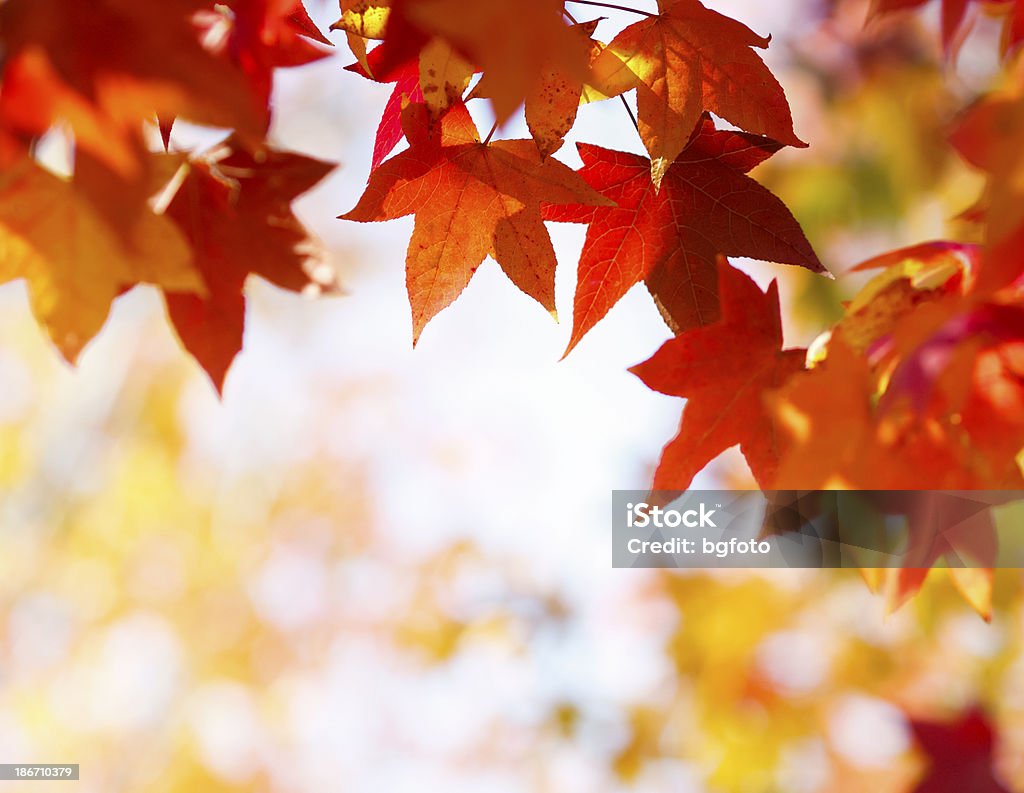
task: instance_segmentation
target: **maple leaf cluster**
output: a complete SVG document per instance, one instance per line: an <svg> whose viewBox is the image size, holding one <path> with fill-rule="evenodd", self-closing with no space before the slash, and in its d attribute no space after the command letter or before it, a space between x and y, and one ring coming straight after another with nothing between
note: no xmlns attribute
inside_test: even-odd
<svg viewBox="0 0 1024 793"><path fill-rule="evenodd" d="M300 291L327 279L317 267L315 244L290 208L291 200L320 181L332 167L309 157L273 149L264 139L271 120L271 79L274 68L306 64L325 57L329 42L310 20L300 0L241 0L216 4L192 0L140 3L129 0L11 0L0 5L0 45L4 53L0 86L0 280L26 279L33 312L63 354L72 361L103 326L115 297L141 283L157 286L166 298L169 317L184 346L200 361L218 388L242 343L245 307L243 287L250 273L286 288ZM175 118L234 132L208 152L165 152ZM65 135L75 151L69 174L52 173L33 156L37 141L53 132ZM159 127L165 147L152 143Z"/></svg>
<svg viewBox="0 0 1024 793"><path fill-rule="evenodd" d="M502 0L456 9L454 3L405 0L366 2L342 0L342 15L334 27L347 33L357 62L350 69L363 77L395 86L378 128L369 183L360 204L342 218L376 222L414 213L417 221L406 260L415 341L431 318L455 300L488 253L522 291L553 312L555 258L542 220L588 224L587 239L580 261L569 352L633 285L644 282L669 325L677 331L708 325L719 318L717 255L747 256L825 271L800 228L783 203L746 174L785 145L806 146L795 134L785 93L756 51L769 43L742 24L691 0L660 3L658 15L645 12L606 44L595 38L601 19L579 22L559 3L537 0L525 4ZM637 130L650 158L579 143L584 165L575 175L552 157L574 123L580 102L611 98L636 91ZM488 98L500 123L522 105L533 140L481 140L463 103ZM712 112L744 131L716 130ZM410 147L388 161L384 159L405 137Z"/></svg>
<svg viewBox="0 0 1024 793"><path fill-rule="evenodd" d="M976 213L995 236L987 246L935 242L877 257L860 269L883 269L845 309L845 316L811 351L785 348L777 285L763 291L725 257L745 257L826 272L788 208L748 173L785 146L801 147L784 92L757 53L769 40L695 0L664 0L605 44L597 39L600 19L580 22L557 4L537 1L520 16L498 1L459 16L441 1L344 2L336 27L347 32L359 63L350 68L366 78L395 85L380 122L367 192L345 219L372 222L414 213L416 222L406 262L415 341L428 321L457 298L488 253L522 291L553 311L554 256L541 220L587 224L578 270L569 353L633 286L643 282L675 337L634 371L652 390L687 399L678 435L665 447L652 484L658 490L685 490L706 465L729 447L739 446L760 488L937 489L1016 488L1022 483L1017 455L1024 446L1020 291L1012 286L1021 274L1020 111L1016 94L986 99L966 117L953 139L965 158L994 176ZM583 100L596 101L636 91L637 131L649 157L579 143L583 167L574 175L552 158ZM481 141L463 102L488 97L499 121L523 104L533 141ZM990 562L989 545L953 548L925 542L934 552L893 573L893 601L904 601L946 550ZM970 568L956 577L968 599L987 615L992 571ZM512 74L486 45L498 23L508 32L502 43L539 69ZM966 17L967 3L945 2L947 47ZM875 15L916 3L876 3ZM405 136L409 148L385 160ZM1011 32L1018 5L1007 3ZM738 129L717 128L712 113Z"/></svg>
<svg viewBox="0 0 1024 793"><path fill-rule="evenodd" d="M378 126L367 189L344 220L366 222L416 216L405 265L415 344L433 317L456 301L487 256L493 258L517 288L553 314L556 258L545 222L585 223L567 355L631 288L642 283L675 337L633 371L651 388L686 400L678 435L666 445L653 480L657 489L685 489L720 452L739 445L760 488L963 489L1020 487L1024 429L1023 180L1024 67L1008 68L1004 86L969 108L951 135L957 151L990 178L984 195L969 215L982 229L984 243L934 242L877 257L862 268L882 270L844 309L844 317L809 350L785 348L778 285L762 290L726 257L746 257L829 275L790 210L749 174L784 147L802 148L785 93L760 55L771 39L695 0L659 0L656 13L634 9L636 18L608 41L600 39L602 17L580 19L560 0L343 0L333 30L344 33L353 56L348 72L393 87ZM325 58L330 43L297 0L173 0L146 4L128 0L8 0L0 8L0 241L0 278L26 280L33 312L69 361L101 328L117 295L143 282L160 288L178 337L220 387L244 340L246 279L256 275L295 293L329 289L333 280L291 203L326 177L331 165L268 145L273 71ZM579 142L583 166L575 171L556 158L582 104L624 97L633 94L636 130L647 157ZM230 131L220 143L201 153L176 151L172 129L176 119ZM69 174L55 173L36 160L37 143L47 134L65 135L75 151ZM968 0L943 0L943 38L951 49L974 8ZM1007 19L1004 54L1009 61L1021 39L1021 2L995 3ZM964 575L965 594L984 612L991 577ZM486 100L494 111L496 126L481 137L468 106ZM531 137L502 140L498 129L521 109ZM898 600L918 586L922 575L903 571L896 585ZM877 0L871 14L888 14L921 2Z"/></svg>

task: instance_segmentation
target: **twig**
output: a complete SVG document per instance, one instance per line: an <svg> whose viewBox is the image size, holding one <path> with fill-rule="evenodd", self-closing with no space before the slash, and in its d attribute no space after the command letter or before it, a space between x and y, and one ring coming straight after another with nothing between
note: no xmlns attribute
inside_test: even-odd
<svg viewBox="0 0 1024 793"><path fill-rule="evenodd" d="M598 2L598 0L566 0L569 2L586 5L607 8L632 13L649 17L653 17L658 15L645 11L616 4L603 2Z"/></svg>
<svg viewBox="0 0 1024 793"><path fill-rule="evenodd" d="M638 122L637 119L623 94L620 94L619 97L630 118L635 128L639 132Z"/></svg>

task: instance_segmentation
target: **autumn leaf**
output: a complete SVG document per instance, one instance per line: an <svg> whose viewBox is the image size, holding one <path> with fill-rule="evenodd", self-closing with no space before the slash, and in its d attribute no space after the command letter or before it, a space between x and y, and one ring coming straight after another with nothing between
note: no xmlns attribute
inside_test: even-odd
<svg viewBox="0 0 1024 793"><path fill-rule="evenodd" d="M331 28L346 31L350 38L350 46L364 75L380 82L394 82L397 75L410 71L410 64L417 63L417 96L405 91L415 101L424 101L435 121L452 105L461 99L477 69L447 38L429 33L413 24L403 13L404 6L400 4L393 15L390 3L382 7L357 2L353 7L347 0L342 5L342 16ZM382 44L367 53L364 39L359 36L387 39ZM352 44L353 35L362 43Z"/></svg>
<svg viewBox="0 0 1024 793"><path fill-rule="evenodd" d="M251 91L264 109L264 132L271 122L269 108L273 71L277 68L302 66L323 59L330 54L319 45L331 44L309 18L301 0L233 0L201 15L199 21L210 51L226 58L239 67L248 80Z"/></svg>
<svg viewBox="0 0 1024 793"><path fill-rule="evenodd" d="M573 128L584 91L585 83L583 75L566 72L559 63L550 63L545 66L536 83L527 94L525 101L525 113L528 127L542 155L547 156L561 148L565 135ZM572 25L571 30L576 34L573 44L580 53L580 59L588 63L597 57L603 47L592 39L600 19L587 22ZM470 98L489 97L492 93L490 78L484 76L474 89Z"/></svg>
<svg viewBox="0 0 1024 793"><path fill-rule="evenodd" d="M345 69L379 83L394 83L394 89L388 99L377 130L372 169L376 169L394 149L404 135L401 128L401 110L409 101L425 103L433 120L439 119L455 103L459 102L475 72L474 67L442 39L435 38L423 47L417 55L401 62L395 60L388 45L377 46L364 57Z"/></svg>
<svg viewBox="0 0 1024 793"><path fill-rule="evenodd" d="M420 85L420 75L419 62L414 59L388 71L383 70L382 48L378 47L369 53L365 67L359 63L347 66L346 70L352 71L376 82L396 84L387 102L377 129L372 156L371 170L375 170L385 160L404 137L401 120L403 107L410 102L418 103L423 101L423 95Z"/></svg>
<svg viewBox="0 0 1024 793"><path fill-rule="evenodd" d="M544 219L589 224L581 259L574 305L574 324L567 354L634 284L644 280L673 330L686 330L713 322L719 317L715 258L719 253L799 265L818 273L825 271L797 223L782 202L745 173L779 149L776 143L756 136L717 130L706 116L690 143L666 173L660 191L651 180L650 161L639 156L586 144L577 144L584 165L579 173L589 185L615 203L611 206L544 207Z"/></svg>
<svg viewBox="0 0 1024 793"><path fill-rule="evenodd" d="M804 368L805 349L784 349L777 283L773 282L766 294L746 275L722 261L719 266L719 292L721 300L721 320L712 325L691 329L666 342L651 359L631 369L649 388L671 396L687 397L678 435L666 445L654 477L653 490L685 490L707 463L732 446L739 445L757 481L764 486L773 481L781 450L764 392L780 387L790 376Z"/></svg>
<svg viewBox="0 0 1024 793"><path fill-rule="evenodd" d="M145 282L184 292L200 292L204 287L192 263L191 251L172 222L143 208L132 221L114 228L94 200L103 185L90 184L79 175L76 183L57 177L30 160L25 159L4 169L0 175L0 281L25 278L34 315L66 358L72 362L104 324L113 300L126 288Z"/></svg>
<svg viewBox="0 0 1024 793"><path fill-rule="evenodd" d="M391 0L340 0L341 18L331 25L331 30L340 30L345 32L350 50L365 71L370 72L366 40L379 40L384 38L391 11Z"/></svg>
<svg viewBox="0 0 1024 793"><path fill-rule="evenodd" d="M789 489L764 491L768 502L762 532L766 536L782 536L800 545L807 539L820 557L823 552L841 566L886 564L886 567L862 567L862 573L876 592L885 589L889 607L894 612L921 588L931 569L942 560L948 561L951 578L967 600L986 621L991 618L993 569L998 553L998 540L991 510L993 506L1017 499L1003 493L966 493L926 490L856 490L844 496L833 492L847 488L835 487L827 489ZM820 544L821 539L828 537L830 551ZM844 403L844 394L837 394L837 402Z"/></svg>
<svg viewBox="0 0 1024 793"><path fill-rule="evenodd" d="M980 257L980 247L976 244L942 240L934 240L886 252L873 257L851 268L850 272L866 272L884 269L886 282L899 278L911 280L916 288L928 289L938 286L949 287L951 279L956 279L955 284L960 291L967 291L973 284ZM871 298L862 292L858 296L858 302Z"/></svg>
<svg viewBox="0 0 1024 793"><path fill-rule="evenodd" d="M542 154L546 156L552 154L560 148L564 138L572 128L575 122L584 87L584 80L578 73L565 70L564 65L557 63L548 64L525 98L525 113L528 127ZM579 59L588 64L602 51L592 39L599 20L573 25L571 29L575 35L573 46L581 52Z"/></svg>
<svg viewBox="0 0 1024 793"><path fill-rule="evenodd" d="M326 270L317 245L292 210L292 200L316 186L334 167L311 157L270 149L253 154L232 138L201 157L182 164L172 181L166 214L176 222L193 247L196 265L207 293L205 297L164 289L169 315L184 346L200 363L220 390L230 364L242 347L245 309L243 287L250 274L259 276L284 289L322 291L332 285L331 273Z"/></svg>
<svg viewBox="0 0 1024 793"><path fill-rule="evenodd" d="M419 63L420 87L424 102L434 120L438 119L454 104L460 102L475 72L475 67L458 53L448 42L441 38L435 37L420 52Z"/></svg>
<svg viewBox="0 0 1024 793"><path fill-rule="evenodd" d="M333 48L333 44L324 34L309 16L304 4L304 0L276 0L278 6L287 16L288 28L284 30L277 30L279 44L284 43L288 45L295 45L294 33L297 32L308 39Z"/></svg>
<svg viewBox="0 0 1024 793"><path fill-rule="evenodd" d="M197 123L238 129L241 134L257 140L264 123L264 110L252 93L242 70L204 50L190 18L206 6L199 0L164 0L158 3L139 3L132 0L98 0L89 4L73 0L11 0L0 5L0 38L4 53L0 102L0 125L19 134L38 137L59 121L68 123L78 144L126 176L138 172L135 141L139 139L143 121L180 116Z"/></svg>
<svg viewBox="0 0 1024 793"><path fill-rule="evenodd" d="M387 64L393 66L415 56L435 38L440 38L466 61L482 71L489 83L489 95L499 122L505 122L540 82L545 71L554 70L573 79L583 79L587 70L586 54L579 45L578 36L563 19L563 4L557 0L494 0L490 2L466 3L461 0L394 0L391 7L383 45L388 51Z"/></svg>
<svg viewBox="0 0 1024 793"><path fill-rule="evenodd" d="M872 258L852 268L851 272L881 271L862 287L845 307L844 314L829 333L830 338L849 346L856 352L869 358L873 367L879 370L892 361L895 351L890 341L897 326L919 308L964 295L973 288L983 253L981 246L965 243L933 241L888 252Z"/></svg>
<svg viewBox="0 0 1024 793"><path fill-rule="evenodd" d="M391 11L391 0L341 0L340 4L341 16L330 28L336 30L341 30L364 39L379 40L384 38Z"/></svg>
<svg viewBox="0 0 1024 793"><path fill-rule="evenodd" d="M753 48L767 48L770 39L760 37L740 22L708 9L697 0L658 3L662 12L629 26L611 41L592 65L595 84L605 95L613 96L636 88L640 135L651 158L652 179L656 187L685 146L705 110L712 112L744 130L771 138L781 144L802 147L807 145L794 135L791 114L782 88Z"/></svg>
<svg viewBox="0 0 1024 793"><path fill-rule="evenodd" d="M382 221L413 214L417 217L407 256L407 286L412 309L414 344L428 321L457 298L486 256L491 255L517 287L553 313L555 256L540 213L541 202L597 205L608 203L563 163L540 157L532 140L502 140L483 144L464 105L456 105L442 118L438 129L432 129L424 105L409 105L402 117L410 146L374 171L357 206L341 218L359 221Z"/></svg>
<svg viewBox="0 0 1024 793"><path fill-rule="evenodd" d="M1014 459L1022 444L1021 426L988 420L990 395L998 394L1010 409L1024 403L1024 393L1006 394L1015 373L998 385L990 380L991 372L969 343L959 348L965 355L942 375L959 397L947 393L918 409L904 384L907 368L915 369L916 354L902 360L902 329L897 321L885 346L895 348L896 373L880 379L869 356L858 354L836 334L829 342L827 356L807 372L796 375L770 399L780 432L788 441L772 487L786 490L852 489L910 494L938 490L1020 489L1024 481ZM991 614L992 570L996 556L995 537L990 515L975 503L951 501L929 506L925 492L922 510L915 506L909 517L906 555L900 566L874 572L885 581L890 608L897 608L920 589L933 565L942 557L950 560L950 576L967 601L987 620ZM947 363L941 349L919 350L920 361ZM918 375L911 380L930 395L935 390ZM915 312L935 308L926 304L900 321L918 322ZM929 344L942 340L941 332Z"/></svg>
<svg viewBox="0 0 1024 793"><path fill-rule="evenodd" d="M953 722L945 723L913 721L911 725L914 738L928 762L928 769L912 793L960 793L965 790L974 793L1009 793L1009 789L996 778L993 766L995 746L995 738L989 719L979 710L975 709L965 713Z"/></svg>

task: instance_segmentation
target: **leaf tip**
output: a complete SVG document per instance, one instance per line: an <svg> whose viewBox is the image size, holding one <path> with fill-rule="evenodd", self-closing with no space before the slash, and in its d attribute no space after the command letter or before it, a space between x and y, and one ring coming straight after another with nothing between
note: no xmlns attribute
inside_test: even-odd
<svg viewBox="0 0 1024 793"><path fill-rule="evenodd" d="M568 343L566 348L559 359L559 362L564 361L575 348L583 336L578 331L574 329L573 334Z"/></svg>
<svg viewBox="0 0 1024 793"><path fill-rule="evenodd" d="M77 367L82 352L92 336L85 336L73 330L67 330L61 331L48 324L48 329L51 340L61 355L70 366Z"/></svg>
<svg viewBox="0 0 1024 793"><path fill-rule="evenodd" d="M426 325L429 321L429 317L414 311L412 318L412 347L415 351L419 343Z"/></svg>
<svg viewBox="0 0 1024 793"><path fill-rule="evenodd" d="M207 373L219 400L223 403L224 395L224 390L227 372L226 371L217 376L208 371Z"/></svg>
<svg viewBox="0 0 1024 793"><path fill-rule="evenodd" d="M223 401L227 376L236 357L241 350L239 349L227 359L216 355L208 355L199 350L186 347L194 361L198 364L216 393L218 400Z"/></svg>
<svg viewBox="0 0 1024 793"><path fill-rule="evenodd" d="M665 157L656 157L651 160L651 180L656 190L660 191L661 184L671 164Z"/></svg>
<svg viewBox="0 0 1024 793"><path fill-rule="evenodd" d="M170 152L170 147L171 136L175 121L174 117L168 118L158 117L157 123L161 139L165 152Z"/></svg>

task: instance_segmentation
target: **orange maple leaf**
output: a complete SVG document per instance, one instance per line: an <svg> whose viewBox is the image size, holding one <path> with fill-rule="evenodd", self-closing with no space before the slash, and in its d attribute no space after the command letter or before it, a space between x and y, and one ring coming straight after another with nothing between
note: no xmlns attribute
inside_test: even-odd
<svg viewBox="0 0 1024 793"><path fill-rule="evenodd" d="M574 125L584 88L584 80L577 70L568 71L563 63L555 62L545 65L536 83L528 91L525 101L525 113L528 127L542 154L549 155L560 149L564 138ZM601 47L592 39L599 20L572 25L571 29L575 35L571 45L580 53L579 59L588 64L600 53Z"/></svg>
<svg viewBox="0 0 1024 793"><path fill-rule="evenodd" d="M1020 477L1017 456L1024 444L1024 389L1020 385L1024 367L1024 313L1019 306L1020 284L1003 290L994 298L977 289L987 253L978 245L948 242L930 242L881 255L855 269L885 268L847 304L845 315L830 332L827 355L839 344L862 356L873 384L867 388L877 400L877 416L891 424L915 418L932 423L933 431L951 447L971 449L957 465L973 472L971 481L1013 487Z"/></svg>
<svg viewBox="0 0 1024 793"><path fill-rule="evenodd" d="M190 249L174 224L143 206L133 218L98 203L95 197L109 186L84 168L73 181L54 175L28 158L7 165L0 175L0 282L25 277L33 312L67 360L74 362L85 345L102 328L116 295L142 281L181 291L201 292L204 287L193 265Z"/></svg>
<svg viewBox="0 0 1024 793"><path fill-rule="evenodd" d="M783 89L753 48L767 48L770 39L760 37L742 23L706 8L699 0L660 1L661 13L624 28L593 62L592 68L595 87L610 97L637 88L639 132L651 159L652 179L656 186L686 144L704 111L710 111L742 129L771 138L781 144L802 147L808 145L795 136L790 111Z"/></svg>
<svg viewBox="0 0 1024 793"><path fill-rule="evenodd" d="M437 125L431 126L425 106L411 103L403 112L403 126L411 147L376 168L358 205L340 218L359 221L382 221L415 214L415 224L407 255L407 286L412 309L414 344L428 321L457 298L486 256L490 253L517 287L553 313L555 255L541 216L541 203L609 204L564 163L541 158L532 140L502 140L483 144L464 104L453 106Z"/></svg>

